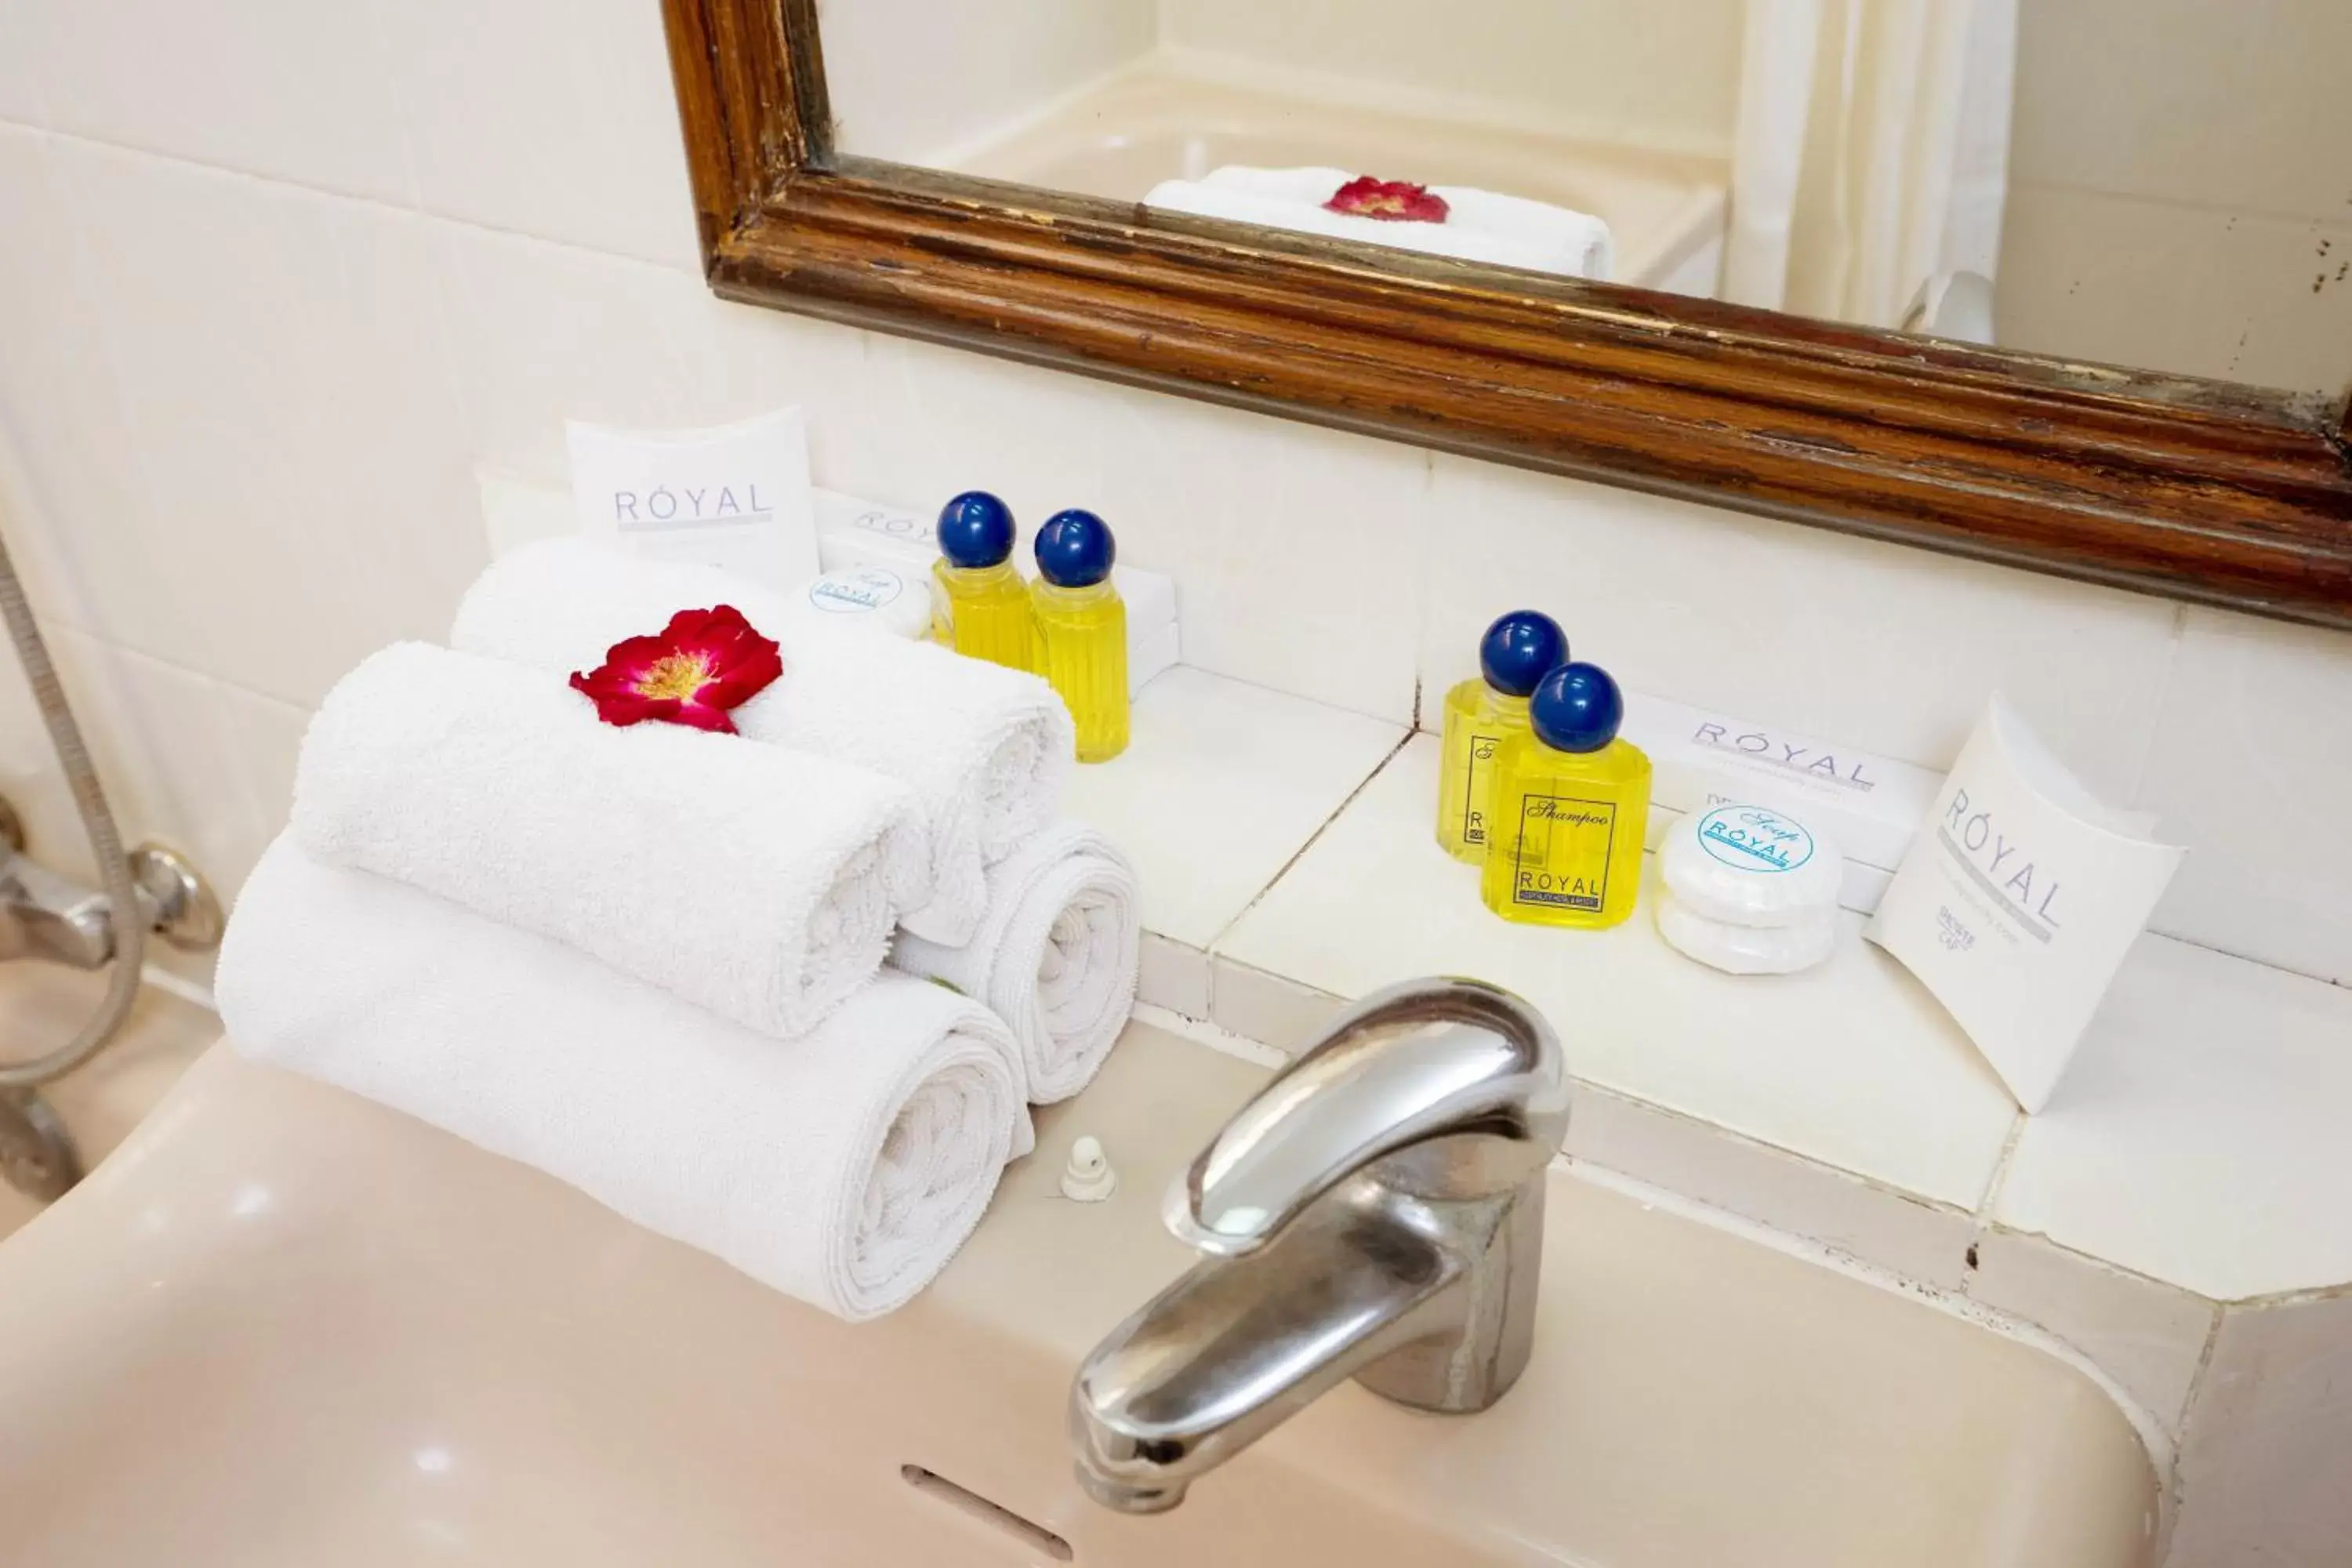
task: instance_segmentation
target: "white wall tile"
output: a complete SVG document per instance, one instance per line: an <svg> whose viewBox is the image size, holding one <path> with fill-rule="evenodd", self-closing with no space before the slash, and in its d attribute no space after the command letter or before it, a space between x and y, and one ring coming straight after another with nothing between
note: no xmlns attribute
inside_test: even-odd
<svg viewBox="0 0 2352 1568"><path fill-rule="evenodd" d="M43 615L149 649L195 648L206 634L201 607L178 593L170 575L144 546L146 497L137 479L141 456L119 391L98 343L98 312L66 192L48 158L47 138L0 126L0 526L27 593Z"/></svg>
<svg viewBox="0 0 2352 1568"><path fill-rule="evenodd" d="M436 636L486 551L454 402L424 219L382 207L77 142L58 142L51 153L69 193L93 299L105 302L97 339L127 407L124 458L139 467L146 502L121 519L72 519L69 525L119 528L169 587L184 640L109 625L121 638L283 700L310 703L364 653L402 636Z"/></svg>
<svg viewBox="0 0 2352 1568"><path fill-rule="evenodd" d="M1657 497L1439 457L1432 510L1446 521L1431 554L1422 662L1426 724L1445 686L1475 673L1476 640L1494 616L1527 605L1559 618L1576 656L1604 665L1626 686L1938 768L1948 766L1991 692L2001 691L2095 789L2121 799L2135 781L2151 731L2176 612L2169 603Z"/></svg>
<svg viewBox="0 0 2352 1568"><path fill-rule="evenodd" d="M291 804L293 782L300 744L314 710L223 684L221 696L230 736L244 763L257 818L266 842L285 826Z"/></svg>
<svg viewBox="0 0 2352 1568"><path fill-rule="evenodd" d="M2188 1426L2179 1467L2182 1509L2168 1568L2330 1568L2352 1559L2352 1489L2346 1488L2347 1457L2352 1454L2352 1296L2252 1309L2231 1309L2225 1315Z"/></svg>
<svg viewBox="0 0 2352 1568"><path fill-rule="evenodd" d="M1136 867L1140 917L1146 929L1203 951L1280 872L1403 738L1402 729L1180 666L1151 682L1135 701L1130 747L1113 762L1077 768L1065 796L1066 813L1097 827L1121 846Z"/></svg>
<svg viewBox="0 0 2352 1568"><path fill-rule="evenodd" d="M2340 826L2352 764L2352 635L2288 626L2232 614L2191 609L2137 796L2137 804L2160 815L2160 836L2190 850L2152 922L2159 931L2340 983L2352 984L2352 842Z"/></svg>
<svg viewBox="0 0 2352 1568"><path fill-rule="evenodd" d="M60 627L50 638L65 689L90 752L126 847L146 839L160 840L189 857L226 900L233 896L266 843L268 830L254 794L251 769L222 683ZM74 876L96 878L87 852L76 857ZM46 850L38 858L54 868L61 866Z"/></svg>
<svg viewBox="0 0 2352 1568"><path fill-rule="evenodd" d="M854 416L864 353L862 335L851 329L717 300L699 277L652 264L459 224L434 221L434 248L469 452L492 465L560 483L567 479L563 422L570 418L655 428L720 423L793 402L811 410L813 456L824 450L824 426Z"/></svg>
<svg viewBox="0 0 2352 1568"><path fill-rule="evenodd" d="M2352 202L2339 205L2324 220L2188 206L2158 197L2118 196L2069 186L2024 184L2012 187L2007 205L1995 306L1998 338L2004 347L2329 395L2342 390L2352 356Z"/></svg>
<svg viewBox="0 0 2352 1568"><path fill-rule="evenodd" d="M923 509L971 487L995 490L1013 507L1025 536L1055 510L1078 505L1100 512L1117 533L1122 562L1171 574L1177 584L1186 663L1401 723L1411 719L1413 675L1411 639L1422 553L1433 531L1423 455L1415 449L904 340L877 336L858 445L820 467L820 480L861 496Z"/></svg>
<svg viewBox="0 0 2352 1568"><path fill-rule="evenodd" d="M2345 1110L2352 1099L2352 991L2158 936L2147 935L2135 946L2045 1109L2026 1121L1991 1215L1997 1221L2220 1301L2352 1281L2352 1224L2346 1219L2346 1194L2352 1194L2352 1142L2345 1136Z"/></svg>
<svg viewBox="0 0 2352 1568"><path fill-rule="evenodd" d="M30 856L49 869L94 886L94 862L77 806L65 782L51 738L12 644L0 642L0 792L17 813ZM65 629L52 625L43 629L52 663L62 664L73 650L64 645ZM76 713L86 723L99 716Z"/></svg>
<svg viewBox="0 0 2352 1568"><path fill-rule="evenodd" d="M0 5L0 121L24 126L46 126L49 120L49 101L45 81L51 67L43 47L45 14L32 5L19 3Z"/></svg>
<svg viewBox="0 0 2352 1568"><path fill-rule="evenodd" d="M1975 1266L1969 1275L1969 1298L2039 1324L2084 1353L2177 1436L2186 1401L2218 1311L2214 1303L2186 1291L2122 1271L2034 1237L1991 1227L1974 1241Z"/></svg>
<svg viewBox="0 0 2352 1568"><path fill-rule="evenodd" d="M659 6L646 0L509 0L488 5L467 0L366 0L327 9L375 17L385 45L375 64L400 100L420 198L428 211L698 271L697 231Z"/></svg>
<svg viewBox="0 0 2352 1568"><path fill-rule="evenodd" d="M365 5L296 0L13 0L5 7L37 54L52 127L107 142L398 204L413 200L406 154L373 17Z"/></svg>

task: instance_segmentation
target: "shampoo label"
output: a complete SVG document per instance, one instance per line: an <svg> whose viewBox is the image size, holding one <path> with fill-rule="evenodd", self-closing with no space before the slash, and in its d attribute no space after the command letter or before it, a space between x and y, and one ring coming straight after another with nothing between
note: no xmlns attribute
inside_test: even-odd
<svg viewBox="0 0 2352 1568"><path fill-rule="evenodd" d="M1564 908L1597 913L1603 908L1611 872L1616 814L1615 803L1564 796L1528 794L1521 796L1518 848L1512 895L1513 902Z"/></svg>

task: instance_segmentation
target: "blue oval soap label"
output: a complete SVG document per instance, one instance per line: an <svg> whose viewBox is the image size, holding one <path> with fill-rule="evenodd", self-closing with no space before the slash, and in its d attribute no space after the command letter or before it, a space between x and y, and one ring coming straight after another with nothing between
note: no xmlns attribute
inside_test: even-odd
<svg viewBox="0 0 2352 1568"><path fill-rule="evenodd" d="M1794 870L1811 861L1816 849L1811 834L1801 824L1769 809L1752 805L1725 805L1709 812L1699 821L1696 837L1712 858L1737 870L1762 873L1781 873Z"/></svg>
<svg viewBox="0 0 2352 1568"><path fill-rule="evenodd" d="M808 600L816 609L833 614L856 614L871 612L897 601L905 584L896 574L881 568L860 566L822 575L811 582L807 593Z"/></svg>

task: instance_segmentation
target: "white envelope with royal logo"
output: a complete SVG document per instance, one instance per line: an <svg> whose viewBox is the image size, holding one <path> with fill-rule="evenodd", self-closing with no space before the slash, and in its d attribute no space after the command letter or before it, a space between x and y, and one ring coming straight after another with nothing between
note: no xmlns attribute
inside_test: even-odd
<svg viewBox="0 0 2352 1568"><path fill-rule="evenodd" d="M566 429L578 531L649 560L722 567L775 589L795 588L820 572L804 417L795 405L722 426L666 431L630 431L568 420Z"/></svg>
<svg viewBox="0 0 2352 1568"><path fill-rule="evenodd" d="M1910 968L1960 1024L2028 1112L2042 1110L2122 961L2180 863L2183 850L2153 840L2154 816L2111 808L2096 800L2000 698L1994 697L1964 748L1867 929L1868 936Z"/></svg>

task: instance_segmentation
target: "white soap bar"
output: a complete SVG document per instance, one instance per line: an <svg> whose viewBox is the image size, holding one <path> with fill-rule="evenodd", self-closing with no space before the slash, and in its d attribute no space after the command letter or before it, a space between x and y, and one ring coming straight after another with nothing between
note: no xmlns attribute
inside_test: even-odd
<svg viewBox="0 0 2352 1568"><path fill-rule="evenodd" d="M1769 806L1735 803L1679 818L1669 829L1658 855L1664 883L1689 912L1707 920L1756 928L1785 927L1819 920L1838 907L1844 859L1833 845L1789 814Z"/></svg>
<svg viewBox="0 0 2352 1568"><path fill-rule="evenodd" d="M1700 815L1718 805L1750 801L1791 811L1836 840L1847 858L1840 900L1846 907L1870 913L1927 816L1943 781L1931 769L1629 690L1621 734L1649 755L1654 764L1652 833L1662 846L1661 819L1668 813Z"/></svg>
<svg viewBox="0 0 2352 1568"><path fill-rule="evenodd" d="M1698 962L1725 972L1740 975L1792 973L1826 962L1836 948L1838 915L1832 908L1797 924L1775 928L1747 926L1706 919L1685 908L1671 892L1662 891L1654 902L1654 918L1661 935L1672 946Z"/></svg>

